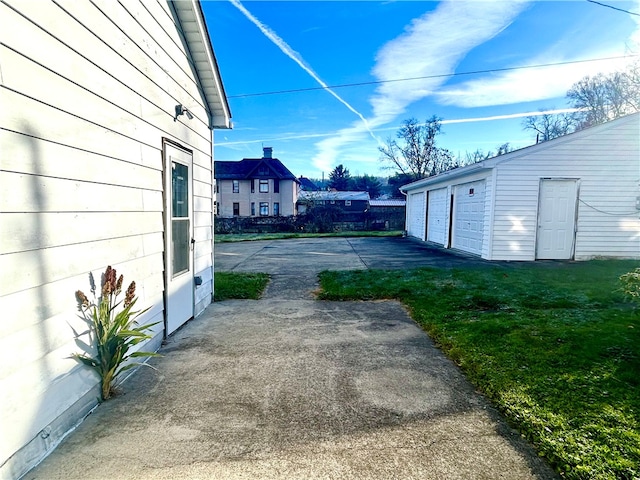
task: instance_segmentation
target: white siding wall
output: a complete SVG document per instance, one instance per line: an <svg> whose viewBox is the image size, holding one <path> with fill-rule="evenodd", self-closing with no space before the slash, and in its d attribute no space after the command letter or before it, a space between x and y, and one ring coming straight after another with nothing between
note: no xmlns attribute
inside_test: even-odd
<svg viewBox="0 0 640 480"><path fill-rule="evenodd" d="M577 133L550 143L525 150L517 158L498 164L491 255L487 258L514 260L534 260L537 224L538 200L540 178L579 178L579 195L575 259L586 259L596 256L619 257L640 257L640 213L636 209L636 200L640 193L640 115L630 117Z"/></svg>
<svg viewBox="0 0 640 480"><path fill-rule="evenodd" d="M9 2L11 6L0 4L0 145L1 224L0 259L0 391L4 392L0 401L0 477L18 477L54 443L95 402L97 377L67 357L77 350L72 328L82 331L73 294L78 289L88 290L88 271L98 275L109 264L137 284L141 307L153 306L143 320L156 321L163 319L163 206L162 137L167 137L193 150L194 167L195 271L205 282L196 290L196 314L212 300L212 141L208 117L184 47L167 4L151 0L126 2L62 0L55 2ZM190 121L184 116L174 121L174 106L180 102L196 116ZM162 325L157 326L157 337L145 349L157 347L162 336Z"/></svg>

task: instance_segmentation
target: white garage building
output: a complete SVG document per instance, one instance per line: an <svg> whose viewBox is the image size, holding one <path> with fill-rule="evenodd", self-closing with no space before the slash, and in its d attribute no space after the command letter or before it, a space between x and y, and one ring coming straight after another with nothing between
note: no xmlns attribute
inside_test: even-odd
<svg viewBox="0 0 640 480"><path fill-rule="evenodd" d="M409 236L480 256L484 259L526 261L541 259L569 259L584 260L596 257L640 258L640 114L636 113L613 121L464 167L459 168L403 186L401 190L407 195L406 229Z"/></svg>

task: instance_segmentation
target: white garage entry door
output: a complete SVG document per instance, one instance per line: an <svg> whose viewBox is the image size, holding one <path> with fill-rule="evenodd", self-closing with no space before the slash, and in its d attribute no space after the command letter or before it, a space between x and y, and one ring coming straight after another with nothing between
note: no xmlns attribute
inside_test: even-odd
<svg viewBox="0 0 640 480"><path fill-rule="evenodd" d="M428 193L427 226L427 240L444 246L446 242L447 225L446 221L447 201L447 191L446 187L441 189L433 190Z"/></svg>
<svg viewBox="0 0 640 480"><path fill-rule="evenodd" d="M482 253L485 189L485 181L478 181L457 186L454 196L454 227L452 247L461 250L471 253L480 255Z"/></svg>
<svg viewBox="0 0 640 480"><path fill-rule="evenodd" d="M417 237L424 240L425 224L425 193L423 192L410 194L409 199L409 214L407 232L409 236Z"/></svg>

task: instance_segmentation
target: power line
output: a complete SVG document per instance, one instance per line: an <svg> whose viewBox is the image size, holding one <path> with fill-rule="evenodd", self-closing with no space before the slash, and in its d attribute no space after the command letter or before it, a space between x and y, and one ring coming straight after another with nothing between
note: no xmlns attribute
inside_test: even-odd
<svg viewBox="0 0 640 480"><path fill-rule="evenodd" d="M402 82L416 80L451 77L502 72L526 69L530 69L583 63L612 60L635 57L640 56L638 53L629 55L592 59L569 61L553 63L530 65L515 67L511 67L463 72L458 72L415 77L385 80L323 86L264 92L232 95L228 95L228 98L245 98L249 97L273 95L331 89L372 85L396 82Z"/></svg>
<svg viewBox="0 0 640 480"><path fill-rule="evenodd" d="M640 16L640 14L626 10L621 8L606 4L593 0L585 0L588 2L593 3L598 5L616 10L622 12L626 13L631 15Z"/></svg>

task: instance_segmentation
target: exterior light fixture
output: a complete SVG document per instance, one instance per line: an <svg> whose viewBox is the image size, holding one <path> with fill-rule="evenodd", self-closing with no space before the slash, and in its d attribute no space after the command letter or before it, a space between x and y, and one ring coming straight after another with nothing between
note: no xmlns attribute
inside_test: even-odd
<svg viewBox="0 0 640 480"><path fill-rule="evenodd" d="M174 121L176 121L179 116L187 114L186 115L189 120L190 120L194 118L193 114L185 107L183 105L179 104L175 106L175 114Z"/></svg>

